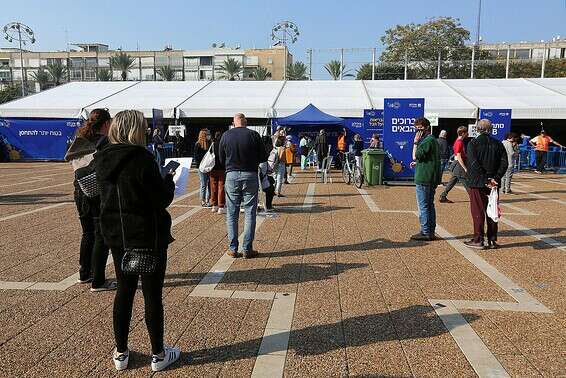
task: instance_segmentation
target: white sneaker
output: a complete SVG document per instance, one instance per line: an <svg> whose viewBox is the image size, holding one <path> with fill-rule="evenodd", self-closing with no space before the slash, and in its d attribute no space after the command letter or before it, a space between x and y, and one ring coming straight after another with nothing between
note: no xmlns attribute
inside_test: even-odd
<svg viewBox="0 0 566 378"><path fill-rule="evenodd" d="M180 350L181 349L167 346L164 346L164 356L165 357L161 358L157 355L153 355L152 358L151 367L153 372L161 371L178 360L180 356Z"/></svg>
<svg viewBox="0 0 566 378"><path fill-rule="evenodd" d="M226 209L223 207L219 208L218 209L218 214L226 214Z"/></svg>
<svg viewBox="0 0 566 378"><path fill-rule="evenodd" d="M212 206L212 210L210 211L214 212L217 212L218 210L218 206Z"/></svg>
<svg viewBox="0 0 566 378"><path fill-rule="evenodd" d="M128 366L129 356L129 350L125 350L127 351L119 354L116 349L114 349L113 356L113 360L116 370L121 371L121 370L125 370Z"/></svg>

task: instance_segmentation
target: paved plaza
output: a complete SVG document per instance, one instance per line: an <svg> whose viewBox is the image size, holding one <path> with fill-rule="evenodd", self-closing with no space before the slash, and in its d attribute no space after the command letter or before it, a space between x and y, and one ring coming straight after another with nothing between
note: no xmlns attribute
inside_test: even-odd
<svg viewBox="0 0 566 378"><path fill-rule="evenodd" d="M227 244L225 218L199 206L196 172L191 172L186 195L176 198L170 209L175 241L170 245L164 293L166 342L182 348L181 360L157 376L252 377L481 376L566 376L566 176L522 173L515 176L514 195L502 195L501 250L473 251L463 244L472 231L467 193L459 186L450 193L453 204L437 204L439 240L430 242L409 241L409 236L418 231L414 186L371 187L360 190L344 184L336 171L333 184L316 182L312 172L298 173L291 185L284 186L286 197L276 199L277 216L258 217L255 247L262 253L255 259L230 259L225 254ZM145 328L141 290L136 297L130 340L130 369L117 373L110 358L114 345L112 325L113 292L91 293L88 285L77 285L80 227L73 199L71 166L61 163L15 163L0 166L0 377L98 377L151 375L149 339ZM113 266L108 266L107 277L114 277Z"/></svg>

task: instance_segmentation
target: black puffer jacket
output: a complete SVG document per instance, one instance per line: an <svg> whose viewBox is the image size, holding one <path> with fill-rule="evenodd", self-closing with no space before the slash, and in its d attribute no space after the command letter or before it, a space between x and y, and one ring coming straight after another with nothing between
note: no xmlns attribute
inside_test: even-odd
<svg viewBox="0 0 566 378"><path fill-rule="evenodd" d="M158 166L152 154L143 147L139 146L122 144L109 144L95 154L94 162L101 193L101 230L105 243L111 248L119 248L123 246L119 211L117 185L120 192L122 211L122 219L124 223L125 242L126 248L156 248L160 250L165 250L169 242L173 240L170 233L171 227L171 218L166 209L172 201L174 196L174 184L170 175L163 179Z"/></svg>
<svg viewBox="0 0 566 378"><path fill-rule="evenodd" d="M487 134L481 134L470 141L466 149L468 174L467 172L467 182L469 187L474 188L484 188L488 182L488 179L495 179L499 185L501 180L507 169L508 165L506 150L501 142L492 137Z"/></svg>

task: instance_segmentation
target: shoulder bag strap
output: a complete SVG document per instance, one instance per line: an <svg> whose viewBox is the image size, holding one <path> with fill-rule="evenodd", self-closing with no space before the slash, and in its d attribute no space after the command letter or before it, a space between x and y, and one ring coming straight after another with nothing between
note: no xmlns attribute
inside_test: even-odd
<svg viewBox="0 0 566 378"><path fill-rule="evenodd" d="M122 217L122 213L121 198L118 184L116 182L116 187L118 199L119 212L120 216L121 229L123 246L124 251L126 250L125 241L125 235L123 221Z"/></svg>

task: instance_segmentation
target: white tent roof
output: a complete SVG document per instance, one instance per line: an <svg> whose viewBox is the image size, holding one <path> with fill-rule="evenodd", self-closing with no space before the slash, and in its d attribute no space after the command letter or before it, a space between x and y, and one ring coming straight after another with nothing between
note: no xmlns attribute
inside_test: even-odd
<svg viewBox="0 0 566 378"><path fill-rule="evenodd" d="M0 116L4 117L47 118L79 118L82 114L83 108L104 98L139 83L136 82L72 82L39 93L0 105Z"/></svg>
<svg viewBox="0 0 566 378"><path fill-rule="evenodd" d="M0 105L0 117L47 118L76 118L97 107L108 108L112 114L124 109L132 108L141 110L149 118L153 108L162 109L165 117L172 118L176 111L177 117L230 117L238 111L252 118L282 117L295 113L311 103L323 111L338 117L362 117L364 108L383 108L383 98L402 98L425 97L425 111L438 113L441 118L475 118L478 108L491 109L510 108L514 119L566 119L566 78L548 79L415 80L381 81L261 81L167 82L73 82L17 100Z"/></svg>
<svg viewBox="0 0 566 378"><path fill-rule="evenodd" d="M524 79L496 79L476 80L461 79L457 80L442 80L461 95L471 101L480 109L512 109L512 118L517 119L562 119L566 118L566 96L560 94L528 80Z"/></svg>
<svg viewBox="0 0 566 378"><path fill-rule="evenodd" d="M384 103L384 98L425 98L425 106L426 112L434 113L438 113L440 118L476 118L477 107L471 102L460 96L452 89L440 80L379 80L377 81L363 81L366 87L374 108L383 109Z"/></svg>
<svg viewBox="0 0 566 378"><path fill-rule="evenodd" d="M168 118L174 118L174 109L180 104L206 86L210 82L198 81L179 81L169 82L165 86L162 82L156 81L141 82L125 91L120 92L92 104L87 107L87 111L97 108L107 108L113 117L118 112L125 109L135 109L143 112L146 118L151 118L153 113L153 108L163 110L163 117Z"/></svg>
<svg viewBox="0 0 566 378"><path fill-rule="evenodd" d="M342 81L287 81L281 93L274 106L277 117L284 117L296 113L311 103L322 111L337 117L363 117L363 110L372 108L361 81L346 80Z"/></svg>
<svg viewBox="0 0 566 378"><path fill-rule="evenodd" d="M281 81L213 81L197 94L189 98L178 107L180 117L232 117L235 113L240 112L251 118L272 118L272 107L284 83Z"/></svg>

